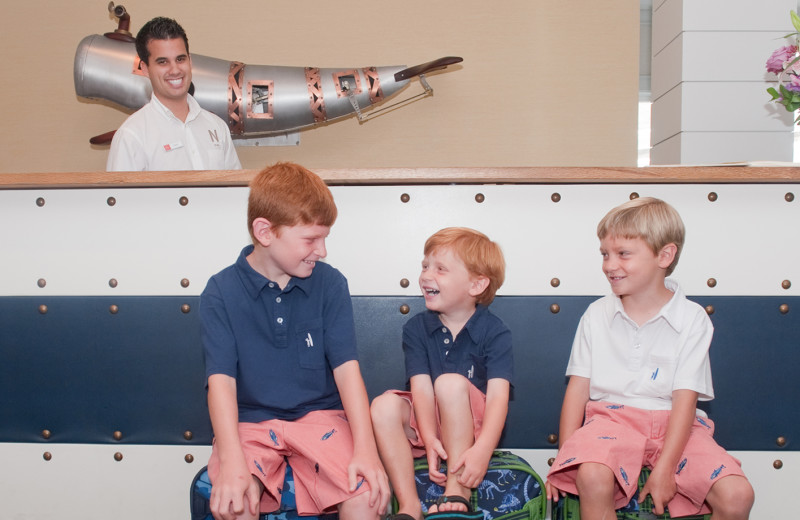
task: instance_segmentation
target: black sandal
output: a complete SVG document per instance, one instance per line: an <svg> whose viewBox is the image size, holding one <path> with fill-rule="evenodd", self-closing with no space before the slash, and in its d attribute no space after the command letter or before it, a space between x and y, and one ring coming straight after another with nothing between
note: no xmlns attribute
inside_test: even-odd
<svg viewBox="0 0 800 520"><path fill-rule="evenodd" d="M426 520L484 520L483 512L474 510L470 501L460 496L454 495L442 495L436 502L436 506L450 502L458 503L464 505L468 511L437 511L426 516Z"/></svg>

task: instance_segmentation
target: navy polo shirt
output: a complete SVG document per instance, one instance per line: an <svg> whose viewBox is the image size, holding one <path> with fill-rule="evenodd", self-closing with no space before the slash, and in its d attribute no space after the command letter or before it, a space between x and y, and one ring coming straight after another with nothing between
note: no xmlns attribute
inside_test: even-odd
<svg viewBox="0 0 800 520"><path fill-rule="evenodd" d="M342 409L342 403L331 371L345 362L358 359L351 299L346 279L337 269L318 261L309 277L302 279L293 277L283 289L254 270L245 259L253 250L252 244L244 248L236 262L210 279L200 298L201 335L205 354L206 379L213 374L224 374L236 379L239 422L259 422L271 419L294 420L313 410Z"/></svg>
<svg viewBox="0 0 800 520"><path fill-rule="evenodd" d="M465 377L485 394L488 380L495 378L507 379L512 384L513 374L513 358L511 333L507 326L484 305L478 305L475 312L455 339L447 327L443 325L437 313L427 310L416 315L407 322L403 330L403 347L405 355L406 373L408 380L414 375L429 374L433 382L443 373L458 373Z"/></svg>

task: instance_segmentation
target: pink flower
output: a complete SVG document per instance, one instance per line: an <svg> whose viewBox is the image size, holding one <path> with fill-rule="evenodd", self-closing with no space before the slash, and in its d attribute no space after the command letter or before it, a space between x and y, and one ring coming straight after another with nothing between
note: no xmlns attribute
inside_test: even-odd
<svg viewBox="0 0 800 520"><path fill-rule="evenodd" d="M779 74L784 71L784 64L790 61L794 58L798 51L798 46L783 46L772 53L772 54L766 63L766 68L768 72Z"/></svg>
<svg viewBox="0 0 800 520"><path fill-rule="evenodd" d="M800 77L791 74L790 78L791 78L789 82L785 84L786 89L795 92L800 92Z"/></svg>

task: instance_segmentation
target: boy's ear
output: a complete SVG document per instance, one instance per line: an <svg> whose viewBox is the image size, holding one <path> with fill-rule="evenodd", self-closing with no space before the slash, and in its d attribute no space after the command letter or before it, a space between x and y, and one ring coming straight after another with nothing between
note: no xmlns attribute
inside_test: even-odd
<svg viewBox="0 0 800 520"><path fill-rule="evenodd" d="M673 262L677 253L677 246L673 243L669 243L662 248L659 252L658 257L658 263L659 267L665 269L669 267Z"/></svg>
<svg viewBox="0 0 800 520"><path fill-rule="evenodd" d="M484 276L477 276L472 279L472 284L470 288L469 295L476 297L483 293L489 285L489 281L488 277Z"/></svg>
<svg viewBox="0 0 800 520"><path fill-rule="evenodd" d="M266 218L261 217L254 219L252 225L253 235L261 246L268 247L274 237L274 231L270 222Z"/></svg>

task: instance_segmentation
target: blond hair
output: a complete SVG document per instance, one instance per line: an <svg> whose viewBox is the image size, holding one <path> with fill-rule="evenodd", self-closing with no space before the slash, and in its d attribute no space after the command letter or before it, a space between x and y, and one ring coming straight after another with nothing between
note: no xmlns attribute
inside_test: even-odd
<svg viewBox="0 0 800 520"><path fill-rule="evenodd" d="M609 211L597 226L597 237L602 240L607 236L617 236L625 238L642 238L656 255L668 244L674 244L677 248L673 261L667 269L666 276L670 275L677 265L685 241L685 227L679 214L672 206L659 199L651 197L642 197L633 199Z"/></svg>
<svg viewBox="0 0 800 520"><path fill-rule="evenodd" d="M504 282L505 272L505 262L501 248L484 234L470 228L458 227L449 227L438 231L427 240L424 247L424 256L428 255L442 249L449 249L463 262L471 275L486 277L489 281L487 287L476 299L477 303L488 305L493 301L497 291Z"/></svg>

